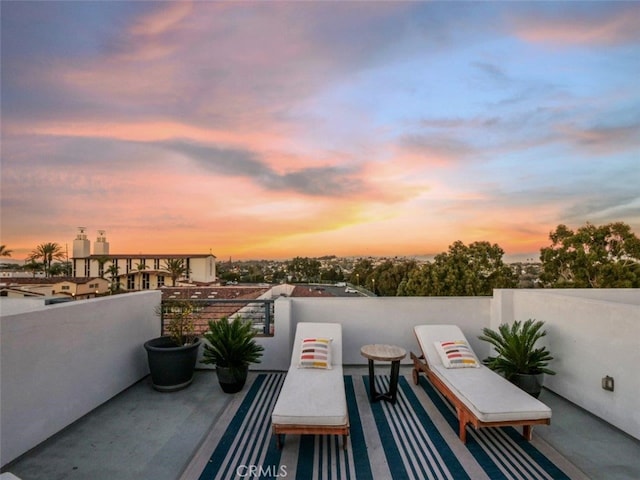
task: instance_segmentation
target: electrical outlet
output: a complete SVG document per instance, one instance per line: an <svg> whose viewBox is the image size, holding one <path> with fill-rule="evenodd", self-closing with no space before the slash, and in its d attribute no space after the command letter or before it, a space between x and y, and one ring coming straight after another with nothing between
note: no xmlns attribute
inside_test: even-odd
<svg viewBox="0 0 640 480"><path fill-rule="evenodd" d="M602 388L605 390L610 391L614 391L614 378L609 376L606 376L602 378Z"/></svg>

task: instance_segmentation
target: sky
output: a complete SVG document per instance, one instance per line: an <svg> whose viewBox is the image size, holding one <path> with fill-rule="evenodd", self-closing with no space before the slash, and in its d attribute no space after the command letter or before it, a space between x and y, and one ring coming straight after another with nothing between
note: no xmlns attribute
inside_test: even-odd
<svg viewBox="0 0 640 480"><path fill-rule="evenodd" d="M85 227L92 243L103 229L112 253L212 253L221 259L291 258L295 256L406 256L440 254L456 241L498 243L509 257L538 257L540 248L550 245L549 234L561 223L576 229L588 222L599 225L622 220L640 233L640 2L249 2L1 1L1 243L13 251L12 258L21 260L40 243L56 242L70 250L79 226Z"/></svg>

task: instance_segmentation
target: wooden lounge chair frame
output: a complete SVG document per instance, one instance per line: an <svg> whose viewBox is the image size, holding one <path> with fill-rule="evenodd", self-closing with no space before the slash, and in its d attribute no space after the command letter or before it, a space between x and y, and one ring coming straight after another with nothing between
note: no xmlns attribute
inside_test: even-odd
<svg viewBox="0 0 640 480"><path fill-rule="evenodd" d="M284 434L290 434L305 435L309 434L314 435L342 435L343 439L343 449L347 450L347 438L349 434L349 423L339 426L323 426L301 425L280 425L272 424L272 433L276 435L276 444L278 449L282 449L283 443L281 437Z"/></svg>
<svg viewBox="0 0 640 480"><path fill-rule="evenodd" d="M519 426L523 426L523 436L527 441L531 441L532 437L532 427L535 425L550 425L550 418L534 419L505 420L488 422L480 420L469 407L462 402L429 366L428 362L424 355L419 356L411 352L410 356L413 361L412 377L415 385L419 385L419 378L420 372L424 373L433 386L454 406L459 423L459 437L462 443L466 443L466 425L471 424L475 430L488 427Z"/></svg>

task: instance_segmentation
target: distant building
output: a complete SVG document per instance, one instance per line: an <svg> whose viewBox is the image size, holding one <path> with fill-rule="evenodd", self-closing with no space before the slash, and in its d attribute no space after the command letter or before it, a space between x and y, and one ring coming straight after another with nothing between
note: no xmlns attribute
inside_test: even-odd
<svg viewBox="0 0 640 480"><path fill-rule="evenodd" d="M44 278L45 276L44 272L30 272L18 270L2 270L0 273L0 280L4 281L5 279L22 278Z"/></svg>
<svg viewBox="0 0 640 480"><path fill-rule="evenodd" d="M56 277L50 277L48 278L15 278L4 280L0 285L0 296L12 298L27 297L64 297L72 299L83 299L92 298L109 292L110 281L100 278Z"/></svg>
<svg viewBox="0 0 640 480"><path fill-rule="evenodd" d="M71 259L72 275L78 277L92 277L107 278L113 283L117 283L122 290L137 290L156 289L166 286L172 286L172 278L166 267L167 263L172 260L182 260L185 268L185 274L176 280L176 284L203 285L211 284L217 280L216 273L215 257L212 253L206 254L109 254L109 247L104 230L99 230L97 239L94 243L94 253L91 254L90 242L85 232L86 227L79 227L79 232L73 243L73 255ZM117 275L111 275L115 265Z"/></svg>

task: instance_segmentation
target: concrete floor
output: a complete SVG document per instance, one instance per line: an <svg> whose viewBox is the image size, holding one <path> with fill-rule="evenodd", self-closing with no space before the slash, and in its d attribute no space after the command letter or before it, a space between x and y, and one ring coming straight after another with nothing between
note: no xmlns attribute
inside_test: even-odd
<svg viewBox="0 0 640 480"><path fill-rule="evenodd" d="M9 471L23 480L54 480L58 479L79 480L106 480L177 479L186 467L206 434L215 422L218 415L232 398L221 391L214 371L196 371L193 383L186 389L172 393L159 393L151 388L150 376L134 385L7 466L2 471Z"/></svg>
<svg viewBox="0 0 640 480"><path fill-rule="evenodd" d="M637 440L581 408L548 390L543 390L539 399L552 409L553 414L551 426L535 428L534 435L538 435L592 479L613 480L640 480L640 441Z"/></svg>
<svg viewBox="0 0 640 480"><path fill-rule="evenodd" d="M144 480L176 480L187 466L212 425L233 397L221 392L214 371L197 371L192 385L185 390L169 394L158 393L151 388L149 377L136 384L1 470L13 473L23 480L55 480L59 479L80 480ZM549 391L544 391L540 399L553 409L552 426L536 428L534 434L541 437L593 480L640 480L640 441L634 439ZM345 374L367 374L364 367L346 367ZM410 369L403 368L402 374L410 374Z"/></svg>

